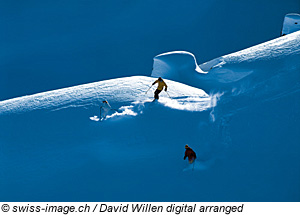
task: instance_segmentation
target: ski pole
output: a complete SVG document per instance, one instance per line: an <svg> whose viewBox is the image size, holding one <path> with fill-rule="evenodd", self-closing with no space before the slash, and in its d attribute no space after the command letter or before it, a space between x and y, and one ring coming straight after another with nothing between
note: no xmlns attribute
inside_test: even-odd
<svg viewBox="0 0 300 215"><path fill-rule="evenodd" d="M102 113L102 105L100 108L100 115L99 118L101 122L102 115L101 111Z"/></svg>
<svg viewBox="0 0 300 215"><path fill-rule="evenodd" d="M144 93L147 94L147 93L151 88L153 85L151 85L147 91Z"/></svg>
<svg viewBox="0 0 300 215"><path fill-rule="evenodd" d="M196 158L193 163L193 172L194 170L195 162Z"/></svg>
<svg viewBox="0 0 300 215"><path fill-rule="evenodd" d="M168 92L166 91L165 91L169 97L170 98L171 98Z"/></svg>

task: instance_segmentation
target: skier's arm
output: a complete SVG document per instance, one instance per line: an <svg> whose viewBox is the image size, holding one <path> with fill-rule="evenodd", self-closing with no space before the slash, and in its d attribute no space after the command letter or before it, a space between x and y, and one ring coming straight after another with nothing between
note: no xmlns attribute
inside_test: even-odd
<svg viewBox="0 0 300 215"><path fill-rule="evenodd" d="M186 159L187 155L186 151L185 153L184 160Z"/></svg>
<svg viewBox="0 0 300 215"><path fill-rule="evenodd" d="M155 82L154 81L152 85L156 84L158 81L157 79Z"/></svg>
<svg viewBox="0 0 300 215"><path fill-rule="evenodd" d="M165 89L165 91L167 91L167 87L168 87L164 81Z"/></svg>

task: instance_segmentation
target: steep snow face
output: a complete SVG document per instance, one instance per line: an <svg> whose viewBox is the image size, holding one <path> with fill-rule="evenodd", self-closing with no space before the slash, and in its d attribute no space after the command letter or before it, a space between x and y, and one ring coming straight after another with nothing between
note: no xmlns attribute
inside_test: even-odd
<svg viewBox="0 0 300 215"><path fill-rule="evenodd" d="M153 97L154 86L146 93L149 88L156 79L143 76L135 76L133 77L120 78L88 84L57 90L21 97L0 102L0 114L21 113L30 111L43 109L52 110L57 110L72 107L80 107L99 106L103 100L107 100L112 104L127 104L133 102L137 103L146 101L150 101ZM163 91L161 94L161 102L169 107L182 110L199 111L210 108L213 103L211 99L203 90L185 85L174 81L166 80L168 87L168 94ZM168 102L171 100L168 96L172 97L174 101Z"/></svg>
<svg viewBox="0 0 300 215"><path fill-rule="evenodd" d="M291 14L287 14L284 19L282 31L282 34L280 35L286 35L300 30L300 14L292 13Z"/></svg>
<svg viewBox="0 0 300 215"><path fill-rule="evenodd" d="M160 55L154 58L154 66L152 74L154 76L159 76L189 84L203 89L207 92L214 91L241 91L249 87L252 88L273 77L282 72L295 71L299 71L300 65L300 32L295 32L295 33L266 42L235 53L223 56L200 65L200 73L197 66L194 66L196 61L192 62L193 60L192 53L188 59L186 53L177 52ZM278 62L275 67L274 61ZM295 62L292 64L289 62Z"/></svg>

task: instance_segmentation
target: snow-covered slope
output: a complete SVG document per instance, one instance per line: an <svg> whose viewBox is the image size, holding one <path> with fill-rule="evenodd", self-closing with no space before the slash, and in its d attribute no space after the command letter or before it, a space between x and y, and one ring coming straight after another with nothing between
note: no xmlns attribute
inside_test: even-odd
<svg viewBox="0 0 300 215"><path fill-rule="evenodd" d="M153 100L153 91L155 87L154 85L151 91L146 92L156 79L143 76L135 76L133 77L120 78L88 84L57 90L12 99L0 102L0 115L12 113L21 113L36 110L44 109L53 110L57 110L70 107L78 107L99 106L103 100L109 101L112 105L116 103L119 105L122 104L128 104L134 102L144 102ZM162 94L166 97L171 96L176 103L168 103L171 107L181 109L188 109L194 111L210 108L213 103L210 98L203 90L185 85L177 82L167 80L169 92L168 90L169 95L163 92ZM184 101L189 102L194 102L193 105L183 105Z"/></svg>
<svg viewBox="0 0 300 215"><path fill-rule="evenodd" d="M217 102L217 96L208 96L203 90L165 79L171 99L165 92L161 93L159 102L152 102L154 88L145 93L155 79L150 77L134 76L135 77L120 78L27 96L1 102L0 127L1 158L0 167L3 172L7 172L0 179L1 189L5 191L8 186L11 191L0 196L1 200L39 201L43 200L70 201L90 200L113 201L124 201L131 200L138 201L172 199L177 200L174 188L186 181L186 176L191 169L182 161L182 148L187 142L197 148L193 142L203 139L200 135L208 129L207 124L211 118L210 114ZM214 162L215 156L212 151L217 152L223 147L213 143L202 142L202 151L197 154L205 160L196 163L194 170L199 171L206 169ZM88 118L99 114L99 106L103 99L107 99L117 112L109 112L106 120L101 122L92 121ZM74 195L70 193L76 186L80 187ZM198 124L199 116L205 120L202 125ZM192 200L189 193L185 200ZM161 196L163 191L170 190ZM200 125L202 132L198 131Z"/></svg>
<svg viewBox="0 0 300 215"><path fill-rule="evenodd" d="M192 62L194 58L185 59L188 54L185 52L172 52L159 55L154 58L154 67L151 75L155 77L159 76L191 85L203 89L207 92L214 91L239 91L246 88L251 88L283 72L288 73L294 71L299 71L300 65L300 32L298 31L285 37L281 37L249 48L244 50L217 58L198 66L196 61ZM293 72L295 76L300 74L299 73ZM277 63L273 64L275 60Z"/></svg>
<svg viewBox="0 0 300 215"><path fill-rule="evenodd" d="M145 93L155 79L143 76L137 76L114 79L12 99L0 102L0 201L227 201L299 201L300 161L299 128L300 120L299 33L296 33L235 53L221 57L202 65L198 69L194 56L184 52L158 56L156 63L162 63L162 68L154 67L153 75L165 76L171 98L163 91L158 102L152 102L154 87L146 95ZM107 99L115 110L103 121L91 121L90 117L99 114L99 107L103 99ZM189 145L198 153L195 167L183 160L185 143ZM220 93L206 94L211 91L220 91ZM184 68L181 63L186 64L186 74ZM177 78L183 83L175 82Z"/></svg>

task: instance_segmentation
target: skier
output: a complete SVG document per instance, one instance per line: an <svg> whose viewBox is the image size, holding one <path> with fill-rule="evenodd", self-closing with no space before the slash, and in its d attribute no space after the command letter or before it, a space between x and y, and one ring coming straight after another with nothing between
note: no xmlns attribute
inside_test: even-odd
<svg viewBox="0 0 300 215"><path fill-rule="evenodd" d="M157 83L158 83L158 86L155 92L154 93L154 97L155 99L153 100L158 100L159 98L158 94L159 96L159 94L163 89L165 86L165 91L167 91L167 86L166 84L160 76L152 85L152 86Z"/></svg>
<svg viewBox="0 0 300 215"><path fill-rule="evenodd" d="M185 160L187 156L190 164L193 163L196 158L196 153L187 145L185 145L185 150L186 148L184 159Z"/></svg>
<svg viewBox="0 0 300 215"><path fill-rule="evenodd" d="M102 100L102 104L100 108L100 121L104 120L106 117L106 116L110 110L112 110L111 106L109 105L108 101L104 100L103 102Z"/></svg>

